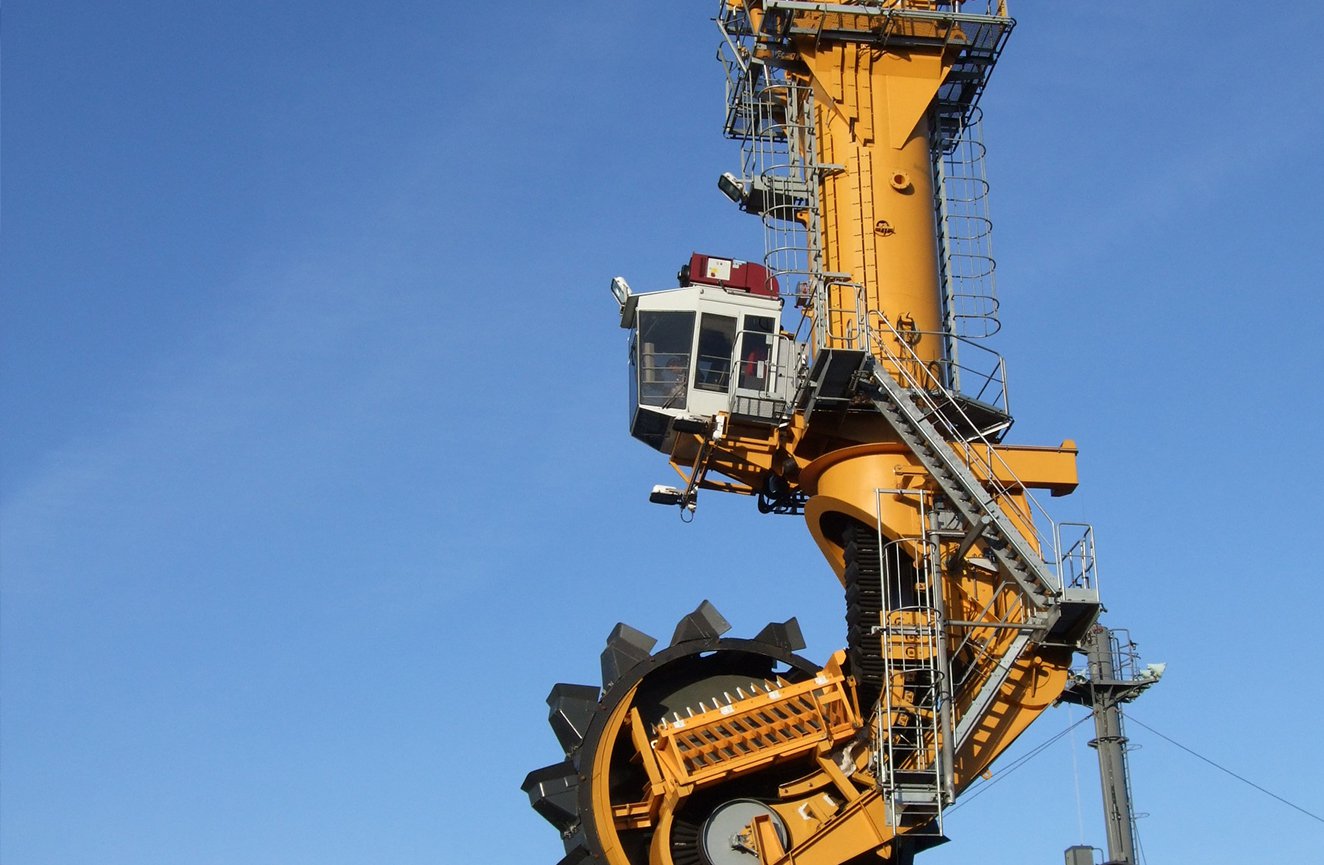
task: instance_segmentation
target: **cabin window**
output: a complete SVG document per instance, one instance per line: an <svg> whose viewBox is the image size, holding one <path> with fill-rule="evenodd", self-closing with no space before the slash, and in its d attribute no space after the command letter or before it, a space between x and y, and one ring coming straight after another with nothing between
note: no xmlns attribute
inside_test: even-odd
<svg viewBox="0 0 1324 865"><path fill-rule="evenodd" d="M695 382L697 389L725 392L729 390L737 320L733 317L704 313L701 320L696 361L697 372Z"/></svg>
<svg viewBox="0 0 1324 865"><path fill-rule="evenodd" d="M694 330L695 313L674 311L642 312L638 314L637 360L638 396L640 405L677 409L686 408L686 393L690 375L690 355Z"/></svg>
<svg viewBox="0 0 1324 865"><path fill-rule="evenodd" d="M773 317L755 316L746 316L742 333L738 367L738 388L763 391L768 387L771 340L775 324Z"/></svg>

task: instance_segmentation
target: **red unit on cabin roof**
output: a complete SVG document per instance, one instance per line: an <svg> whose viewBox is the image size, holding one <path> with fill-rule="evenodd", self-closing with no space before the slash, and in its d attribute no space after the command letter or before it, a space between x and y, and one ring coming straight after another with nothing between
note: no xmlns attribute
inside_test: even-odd
<svg viewBox="0 0 1324 865"><path fill-rule="evenodd" d="M776 279L769 276L765 267L756 263L702 254L694 252L687 267L689 284L712 285L768 297L778 297L779 289Z"/></svg>

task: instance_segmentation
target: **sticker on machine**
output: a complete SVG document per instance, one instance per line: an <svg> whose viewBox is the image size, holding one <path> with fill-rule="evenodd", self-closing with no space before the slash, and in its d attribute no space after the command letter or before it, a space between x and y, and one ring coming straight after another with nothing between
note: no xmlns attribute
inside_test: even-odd
<svg viewBox="0 0 1324 865"><path fill-rule="evenodd" d="M727 259L709 258L707 262L706 278L722 281L728 281L731 279L732 267L732 261Z"/></svg>

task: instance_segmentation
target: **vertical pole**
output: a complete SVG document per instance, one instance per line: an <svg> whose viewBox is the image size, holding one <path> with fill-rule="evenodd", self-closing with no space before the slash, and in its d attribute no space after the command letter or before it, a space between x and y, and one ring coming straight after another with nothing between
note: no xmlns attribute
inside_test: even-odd
<svg viewBox="0 0 1324 865"><path fill-rule="evenodd" d="M942 773L943 803L950 802L955 798L954 753L954 724L952 716L952 696L948 650L946 602L944 592L948 582L944 575L939 528L939 515L935 506L927 513L927 522L931 533L929 537L929 589L937 633L936 646L936 670L939 706L938 729ZM921 507L926 500L921 496Z"/></svg>
<svg viewBox="0 0 1324 865"><path fill-rule="evenodd" d="M1114 660L1112 632L1104 626L1095 625L1083 641L1088 657L1090 681L1101 686L1090 689L1096 736L1089 744L1097 750L1100 772L1108 851L1107 865L1136 865L1132 812L1126 755L1126 738L1123 731L1121 709L1117 699L1119 692L1109 685L1118 679Z"/></svg>

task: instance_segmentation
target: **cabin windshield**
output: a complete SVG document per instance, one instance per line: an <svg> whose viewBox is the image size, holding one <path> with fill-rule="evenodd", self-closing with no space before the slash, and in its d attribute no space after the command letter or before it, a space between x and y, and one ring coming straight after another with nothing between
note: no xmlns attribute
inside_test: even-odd
<svg viewBox="0 0 1324 865"><path fill-rule="evenodd" d="M686 408L686 393L690 375L690 358L694 329L695 312L668 311L642 312L638 313L637 363L639 405L678 409Z"/></svg>

